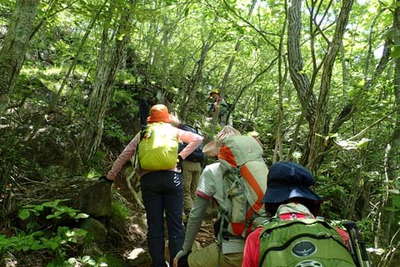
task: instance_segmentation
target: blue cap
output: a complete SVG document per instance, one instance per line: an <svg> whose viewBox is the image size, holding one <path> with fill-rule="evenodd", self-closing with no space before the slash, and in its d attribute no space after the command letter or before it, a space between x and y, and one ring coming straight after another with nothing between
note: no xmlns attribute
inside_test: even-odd
<svg viewBox="0 0 400 267"><path fill-rule="evenodd" d="M263 200L264 203L279 203L284 202L292 198L303 198L317 201L321 201L323 199L309 189L310 186L314 185L315 179L308 169L298 164L291 162L279 162L272 165L269 171L267 183L267 188Z"/></svg>

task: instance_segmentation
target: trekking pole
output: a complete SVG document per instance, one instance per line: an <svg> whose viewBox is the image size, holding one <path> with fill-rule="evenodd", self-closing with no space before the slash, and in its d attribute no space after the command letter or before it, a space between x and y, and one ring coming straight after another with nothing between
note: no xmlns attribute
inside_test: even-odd
<svg viewBox="0 0 400 267"><path fill-rule="evenodd" d="M361 238L359 230L356 224L357 223L351 222L353 221L350 221L343 223L344 227L345 227L349 234L350 238L351 253L358 267L371 267L371 264L366 250L365 243Z"/></svg>

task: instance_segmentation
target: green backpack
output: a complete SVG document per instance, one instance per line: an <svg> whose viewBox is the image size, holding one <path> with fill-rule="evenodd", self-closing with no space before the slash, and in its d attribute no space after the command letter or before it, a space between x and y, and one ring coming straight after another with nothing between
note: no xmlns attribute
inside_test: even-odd
<svg viewBox="0 0 400 267"><path fill-rule="evenodd" d="M178 137L175 129L169 123L151 123L141 132L141 139L138 145L138 153L139 165L141 169L154 171L161 170L168 170L173 168L177 165L178 149Z"/></svg>
<svg viewBox="0 0 400 267"><path fill-rule="evenodd" d="M253 137L245 136L231 136L223 139L218 157L221 163L229 167L224 176L224 185L223 183L224 198L223 205L219 205L219 213L224 222L221 226L222 235L239 236L243 237L247 236L248 232L265 221L266 217L262 202L262 199L267 186L267 181L268 169L262 157L263 150L260 145Z"/></svg>
<svg viewBox="0 0 400 267"><path fill-rule="evenodd" d="M260 238L260 251L259 266L278 267L354 267L356 266L350 253L336 230L323 220L319 219L304 219L286 220L274 219L264 225Z"/></svg>

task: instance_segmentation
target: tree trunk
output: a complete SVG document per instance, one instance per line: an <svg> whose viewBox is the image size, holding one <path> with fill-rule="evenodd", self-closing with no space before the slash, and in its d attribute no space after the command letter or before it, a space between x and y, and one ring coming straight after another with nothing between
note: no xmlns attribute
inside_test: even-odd
<svg viewBox="0 0 400 267"><path fill-rule="evenodd" d="M289 70L290 76L297 93L302 109L303 114L310 126L313 125L316 102L315 95L314 95L310 86L310 81L307 75L303 71L304 64L300 47L300 41L302 25L301 18L301 8L302 0L291 0L289 3L289 7L287 11L288 27L288 38L287 42Z"/></svg>
<svg viewBox="0 0 400 267"><path fill-rule="evenodd" d="M0 51L0 114L5 109L8 103L8 94L13 88L23 64L25 58L25 54L29 45L29 40L34 27L34 22L36 15L38 6L40 1L38 0L16 0L16 7L3 43L3 47Z"/></svg>
<svg viewBox="0 0 400 267"><path fill-rule="evenodd" d="M90 98L90 100L87 121L88 125L84 133L85 153L83 158L90 160L96 152L101 142L103 131L103 126L105 114L113 94L113 83L117 72L122 61L126 46L129 40L131 25L132 10L125 10L119 20L118 27L114 36L110 38L108 33L109 29L108 25L104 26L101 48L99 53L94 88ZM109 45L110 41L114 44Z"/></svg>
<svg viewBox="0 0 400 267"><path fill-rule="evenodd" d="M234 52L229 61L228 66L221 82L220 89L221 95L224 96L224 91L226 87L229 80L230 75L233 68L236 56L236 54L240 49L240 40L239 38L235 45ZM252 3L249 9L248 14L247 16L250 17L252 13L257 2L257 0L252 0Z"/></svg>
<svg viewBox="0 0 400 267"><path fill-rule="evenodd" d="M396 178L400 177L400 57L396 57L394 60L394 72L393 81L395 101L394 105L394 109L395 122L393 132L386 149L387 154L385 157L385 177L386 193L383 198L380 213L381 222L377 225L383 229L383 223L387 224L383 232L381 243L391 244L396 242L400 245L398 233L398 227L395 214L393 211L385 211L385 209L390 202L390 194L389 192L392 187L396 188L395 184ZM400 0L395 0L396 7L393 13L393 28L394 32L393 37L393 43L395 47L400 45ZM386 253L385 258L389 258L386 266L390 266L392 260L395 254L399 254L394 250L388 250L391 251Z"/></svg>
<svg viewBox="0 0 400 267"><path fill-rule="evenodd" d="M309 140L307 165L312 170L316 170L322 161L322 153L324 150L325 140L318 135L327 136L329 133L329 117L327 110L333 68L335 60L341 46L342 41L346 26L347 26L349 16L354 0L346 0L343 1L332 42L326 55L324 58L318 101L316 109L315 118L309 133Z"/></svg>
<svg viewBox="0 0 400 267"><path fill-rule="evenodd" d="M197 62L193 71L187 87L186 94L186 99L184 99L180 114L180 118L184 121L186 120L189 114L188 113L190 105L195 97L197 89L199 83L203 77L203 70L206 59L208 53L215 44L212 40L213 37L211 32L208 39L203 43L199 60Z"/></svg>
<svg viewBox="0 0 400 267"><path fill-rule="evenodd" d="M76 49L74 57L72 62L68 69L66 74L57 93L57 98L60 96L63 90L67 83L70 76L73 72L75 68L79 58L82 51L83 46L84 46L93 28L94 28L95 24L107 3L108 1L109 0L105 0L103 4L101 6L97 11L94 16L91 20L88 27L87 28L84 35Z"/></svg>
<svg viewBox="0 0 400 267"><path fill-rule="evenodd" d="M227 117L228 119L230 116L234 111L241 97L245 91L259 81L259 79L273 67L278 59L278 57L275 57L267 66L267 67L260 72L255 75L250 82L246 84L239 89L237 95L236 95L232 104L232 106L229 110Z"/></svg>
<svg viewBox="0 0 400 267"><path fill-rule="evenodd" d="M301 0L291 0L287 11L288 21L288 58L290 75L302 107L302 111L309 125L309 130L308 139L302 160L302 163L307 165L313 171L317 169L322 160L321 152L324 151L324 139L318 135L326 135L329 131L329 123L327 111L329 96L332 72L336 57L340 48L343 36L354 0L346 0L342 1L342 7L337 21L334 35L327 52L323 60L323 64L320 84L318 102L313 92L314 82L310 83L308 76L303 71L303 60L300 47L301 27L302 29L301 18ZM317 75L314 72L313 76Z"/></svg>
<svg viewBox="0 0 400 267"><path fill-rule="evenodd" d="M388 171L389 179L393 181L396 177L400 177L400 56L395 59L395 66L393 82L394 87L395 101L395 124L392 136L390 142L391 147L388 160L389 169ZM396 0L397 5L394 14L394 21L393 25L395 33L394 36L394 46L400 46L400 0Z"/></svg>
<svg viewBox="0 0 400 267"><path fill-rule="evenodd" d="M284 72L283 71L283 64L281 63L286 63L286 59L283 52L284 44L284 37L286 29L286 25L287 21L285 17L285 22L282 27L280 37L279 45L278 74L279 74L278 81L278 111L277 126L275 134L275 146L273 156L273 160L272 158L273 163L279 161L283 159L283 139L282 128L284 120L283 96L283 90L286 83L288 71L285 65ZM285 8L287 3L285 2Z"/></svg>

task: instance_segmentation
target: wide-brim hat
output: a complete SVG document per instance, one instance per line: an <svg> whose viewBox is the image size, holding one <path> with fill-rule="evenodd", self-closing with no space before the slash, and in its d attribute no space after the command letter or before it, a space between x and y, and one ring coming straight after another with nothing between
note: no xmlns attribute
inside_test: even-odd
<svg viewBox="0 0 400 267"><path fill-rule="evenodd" d="M267 187L266 193L265 194L263 200L264 203L281 203L293 198L303 198L316 201L322 201L322 198L306 187L296 186L292 187L282 186L276 186L272 187Z"/></svg>
<svg viewBox="0 0 400 267"><path fill-rule="evenodd" d="M168 109L165 105L161 104L157 104L157 105L152 106L150 110L150 116L147 117L147 121L148 123L159 122L167 122L165 123L175 122L175 120L177 120L174 116L170 115Z"/></svg>
<svg viewBox="0 0 400 267"><path fill-rule="evenodd" d="M268 173L267 188L263 200L264 203L281 203L293 198L302 198L322 202L322 198L308 188L315 184L315 179L309 170L298 164L291 162L279 162L272 165Z"/></svg>

